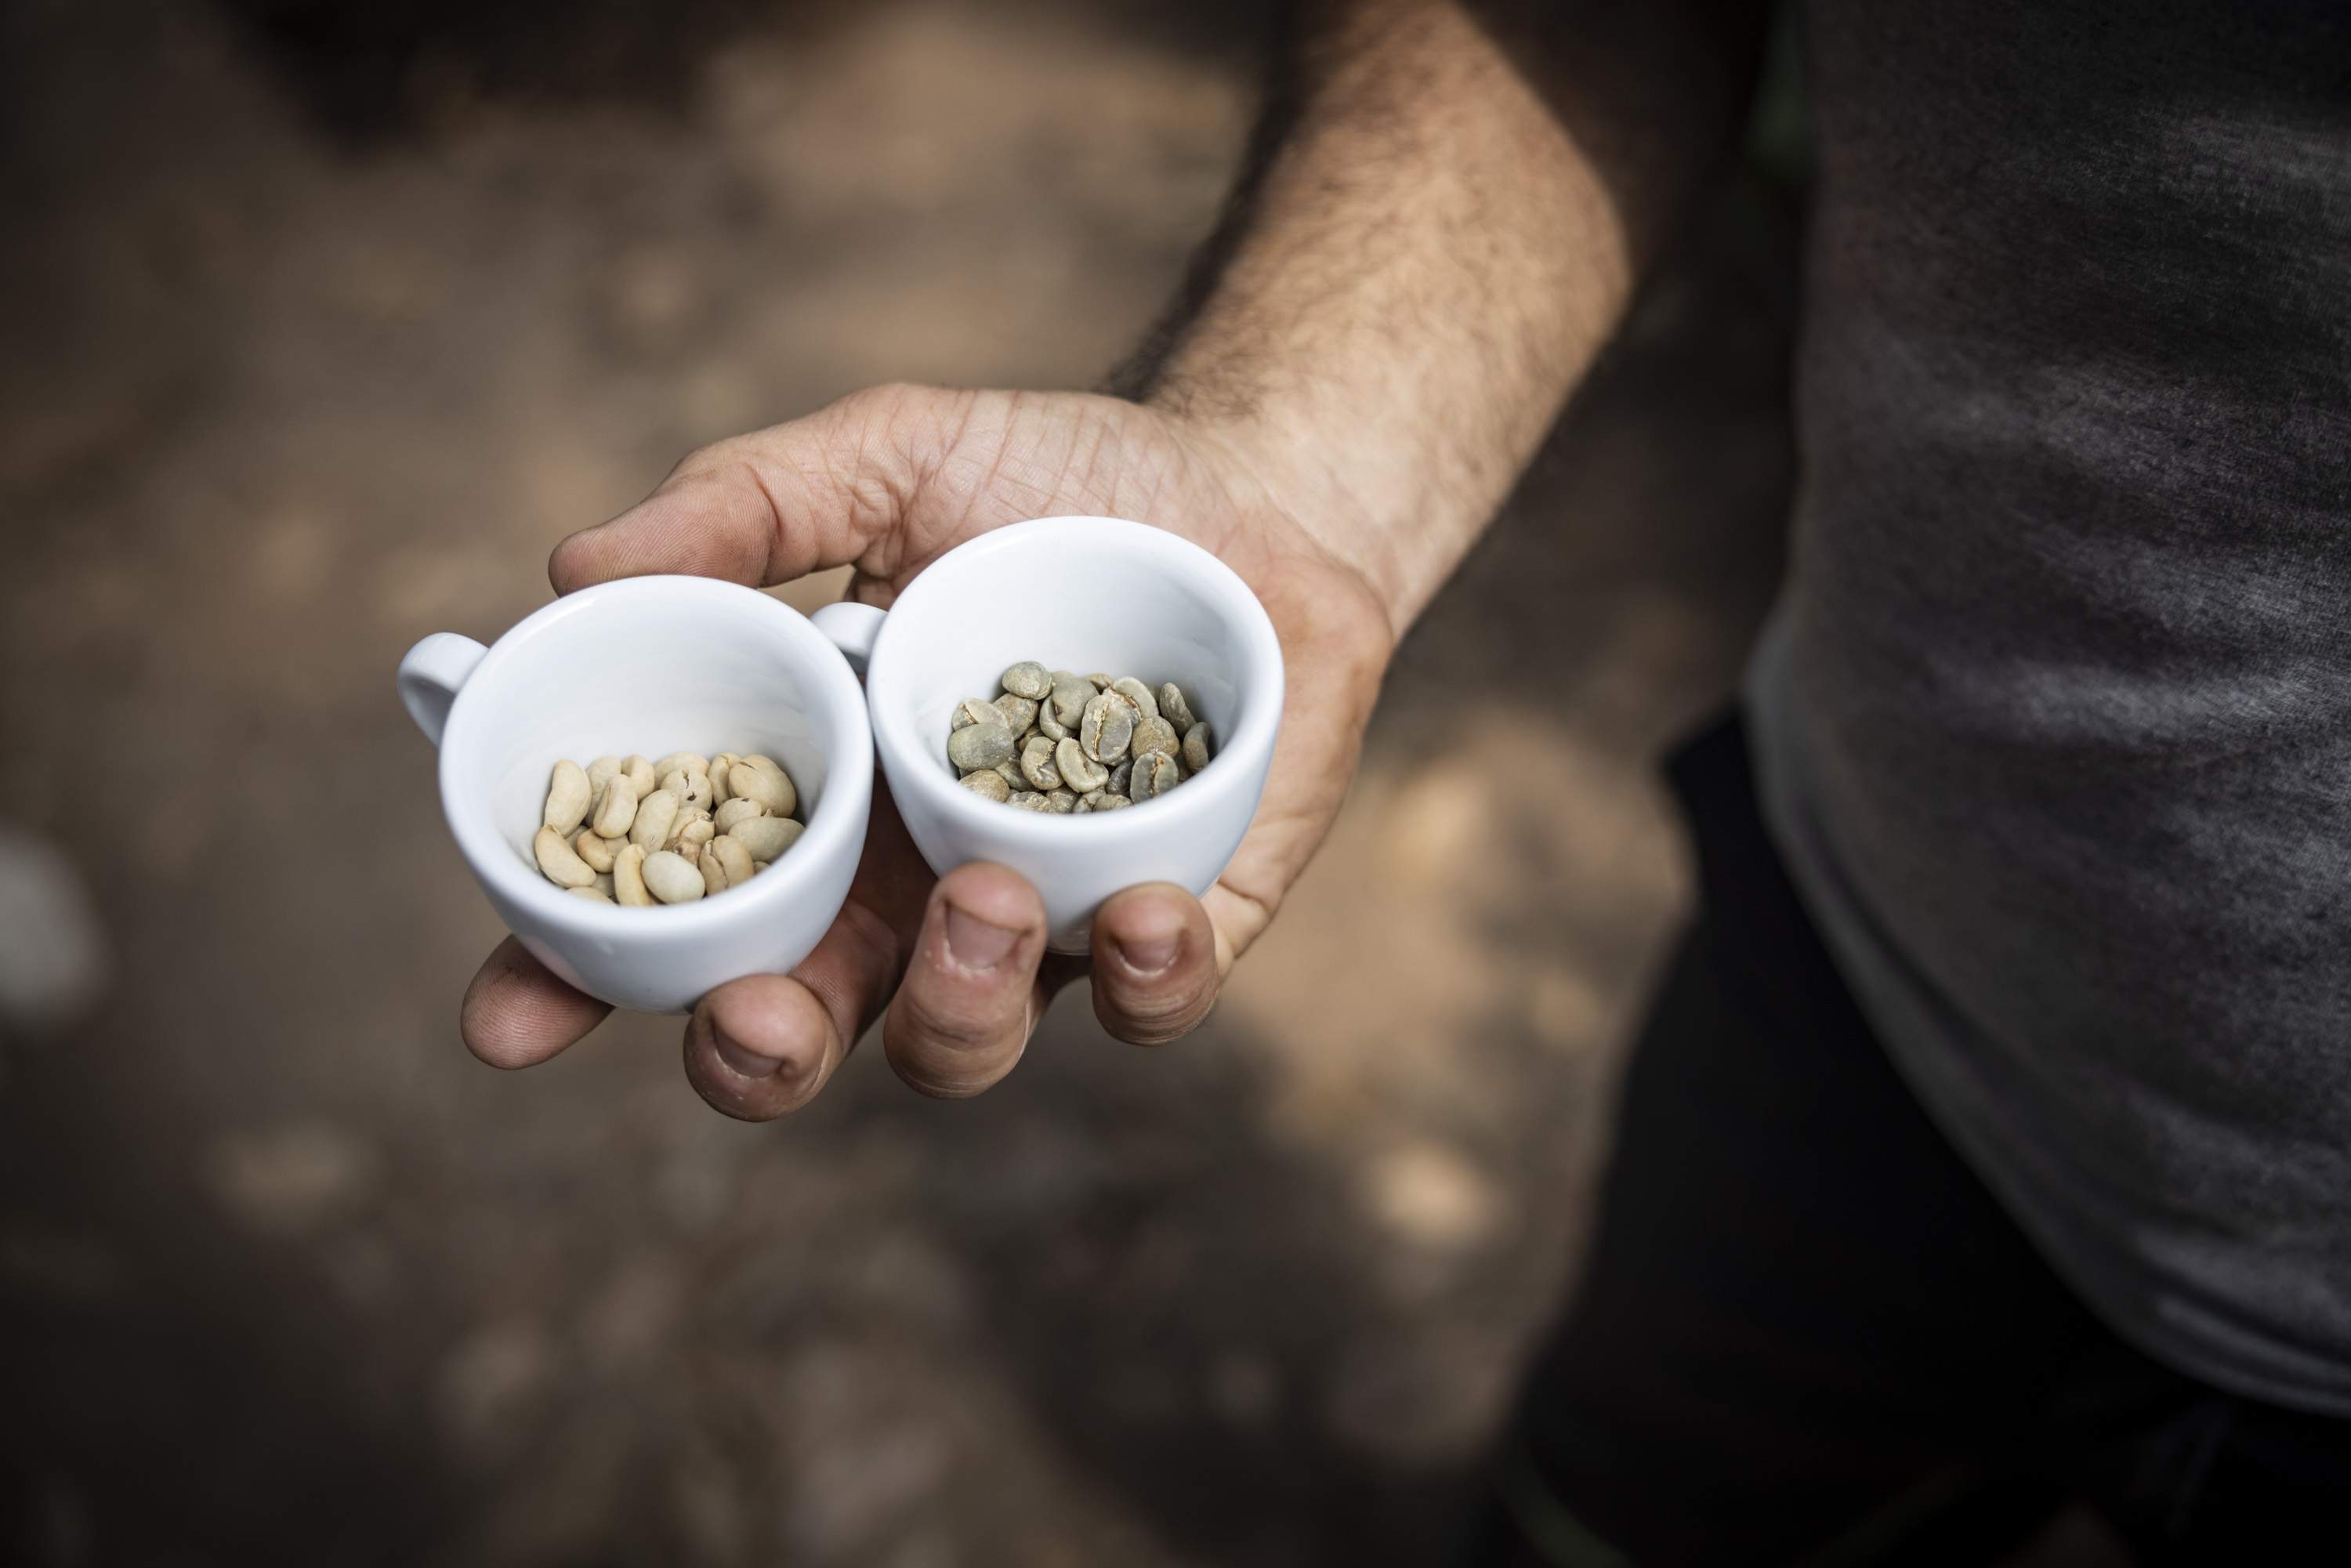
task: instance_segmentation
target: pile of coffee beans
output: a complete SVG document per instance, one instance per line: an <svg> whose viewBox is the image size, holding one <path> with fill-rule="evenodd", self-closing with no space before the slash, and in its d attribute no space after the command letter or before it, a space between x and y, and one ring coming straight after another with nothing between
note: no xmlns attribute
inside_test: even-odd
<svg viewBox="0 0 2351 1568"><path fill-rule="evenodd" d="M1196 717L1182 690L1172 682L1154 689L1134 676L1086 675L1024 661L1004 671L998 696L960 703L952 716L946 752L965 788L989 800L1040 812L1078 814L1123 809L1163 795L1207 765L1214 747L1209 727Z"/></svg>
<svg viewBox="0 0 2351 1568"><path fill-rule="evenodd" d="M721 754L712 758L680 751L654 762L640 755L599 758L584 769L569 758L556 763L533 852L539 869L552 882L581 898L640 906L688 903L740 885L788 851L803 831L795 786L778 764L765 756Z"/></svg>

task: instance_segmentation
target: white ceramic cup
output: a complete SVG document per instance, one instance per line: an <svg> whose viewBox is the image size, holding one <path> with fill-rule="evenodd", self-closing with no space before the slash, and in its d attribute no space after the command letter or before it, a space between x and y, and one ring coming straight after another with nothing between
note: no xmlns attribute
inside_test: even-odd
<svg viewBox="0 0 2351 1568"><path fill-rule="evenodd" d="M1061 517L1017 523L974 538L925 566L885 612L845 601L818 611L814 622L864 666L872 734L893 798L916 846L939 874L973 861L998 862L1024 874L1042 894L1055 951L1085 952L1093 912L1110 894L1137 883L1165 880L1204 894L1221 874L1254 817L1267 778L1284 706L1284 665L1278 636L1261 604L1241 579L1208 551L1159 528L1104 517ZM1154 688L1174 681L1217 743L1209 766L1165 796L1116 812L1059 816L1017 810L962 789L945 751L954 706L968 697L993 698L1008 666L1032 658L1052 668L1134 675Z"/></svg>
<svg viewBox="0 0 2351 1568"><path fill-rule="evenodd" d="M438 745L441 799L455 840L499 915L525 946L563 980L611 1004L650 1011L684 1012L713 987L751 973L789 971L813 948L842 907L867 835L873 759L862 692L844 654L806 618L773 597L713 579L664 575L614 580L560 598L516 625L489 648L456 633L434 633L413 646L399 668L399 693L421 728ZM541 875L531 853L555 762L640 753L653 758L679 750L768 755L780 763L797 788L806 830L790 849L745 886L684 905L619 907L569 895Z"/></svg>

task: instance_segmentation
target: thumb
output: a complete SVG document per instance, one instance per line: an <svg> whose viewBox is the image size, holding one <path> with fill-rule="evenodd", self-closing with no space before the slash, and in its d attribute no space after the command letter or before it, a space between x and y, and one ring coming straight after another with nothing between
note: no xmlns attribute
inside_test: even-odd
<svg viewBox="0 0 2351 1568"><path fill-rule="evenodd" d="M622 577L664 573L709 576L764 587L854 561L898 524L909 499L943 455L971 394L922 387L887 386L853 393L804 418L705 446L684 459L651 497L609 521L569 536L550 555L549 577L559 594Z"/></svg>

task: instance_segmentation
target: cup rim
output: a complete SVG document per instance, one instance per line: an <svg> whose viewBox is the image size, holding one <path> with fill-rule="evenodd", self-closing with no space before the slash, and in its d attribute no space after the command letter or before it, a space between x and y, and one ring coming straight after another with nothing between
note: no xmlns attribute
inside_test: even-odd
<svg viewBox="0 0 2351 1568"><path fill-rule="evenodd" d="M1159 835L1218 813L1232 797L1259 792L1282 717L1284 665L1279 637L1260 601L1244 580L1211 551L1166 529L1131 519L1071 515L1026 520L982 533L926 564L893 601L874 638L866 683L873 739L893 793L914 792L946 817L977 831L1029 847L1097 845L1134 834ZM1167 795L1117 811L1076 816L1013 810L967 789L936 766L903 707L883 706L873 695L876 671L886 675L903 632L923 616L929 601L947 591L958 569L1002 550L1024 547L1040 538L1069 538L1084 547L1138 554L1203 589L1240 638L1244 653L1235 684L1242 688L1241 722L1220 741L1216 760L1230 760L1229 768L1209 767Z"/></svg>
<svg viewBox="0 0 2351 1568"><path fill-rule="evenodd" d="M766 593L725 580L686 575L653 575L612 580L560 597L517 622L495 641L466 678L453 701L439 750L438 779L444 816L462 852L479 878L536 920L605 939L674 940L767 915L798 896L842 852L862 853L862 843L846 841L860 815L848 805L856 797L871 798L873 754L863 693L841 650L796 609ZM613 601L702 599L721 609L747 609L754 616L768 616L789 642L803 646L812 689L823 694L820 732L826 748L827 779L821 800L808 810L804 833L784 854L741 889L677 905L663 905L649 925L644 909L572 897L515 852L491 819L491 804L457 785L458 758L476 739L478 704L468 705L519 648L565 621Z"/></svg>

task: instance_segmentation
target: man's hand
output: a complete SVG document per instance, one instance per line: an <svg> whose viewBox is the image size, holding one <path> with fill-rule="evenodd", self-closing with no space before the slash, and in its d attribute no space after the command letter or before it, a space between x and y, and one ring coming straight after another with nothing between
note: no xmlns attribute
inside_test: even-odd
<svg viewBox="0 0 2351 1568"><path fill-rule="evenodd" d="M1090 961L1047 956L1044 909L1032 887L1005 867L974 863L935 881L910 842L878 777L869 841L845 909L818 947L792 975L747 977L703 998L684 1031L685 1072L708 1103L728 1114L759 1121L796 1109L814 1095L877 1016L892 1065L916 1090L944 1097L976 1094L1008 1072L1055 990L1090 971L1097 1016L1113 1035L1143 1045L1174 1040L1206 1017L1224 973L1268 924L1340 808L1392 643L1390 613L1367 582L1308 527L1259 455L1184 418L1107 397L888 388L856 394L807 418L696 452L647 500L610 522L569 537L553 553L549 573L559 592L623 576L682 571L765 586L849 563L854 599L883 606L932 559L978 533L1030 517L1085 513L1131 517L1178 532L1217 554L1257 591L1281 637L1289 673L1284 727L1259 814L1224 876L1202 901L1168 883L1132 888L1105 904L1095 919ZM586 1034L610 1009L560 982L510 937L492 954L465 994L461 1030L477 1057L509 1069L545 1061Z"/></svg>

